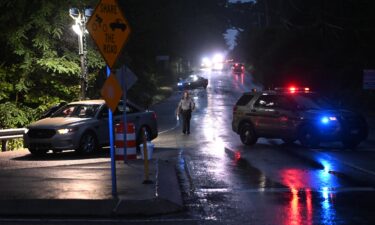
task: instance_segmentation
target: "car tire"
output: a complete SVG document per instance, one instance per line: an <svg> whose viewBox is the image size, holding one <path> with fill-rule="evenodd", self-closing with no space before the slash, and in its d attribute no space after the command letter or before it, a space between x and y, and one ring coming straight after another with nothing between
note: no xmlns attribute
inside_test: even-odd
<svg viewBox="0 0 375 225"><path fill-rule="evenodd" d="M319 146L320 142L317 132L314 127L310 126L304 126L306 127L302 127L299 133L300 134L299 139L300 143L305 147L311 148L315 148Z"/></svg>
<svg viewBox="0 0 375 225"><path fill-rule="evenodd" d="M359 133L357 137L352 137L349 135L344 136L342 140L342 145L343 143L344 148L355 150L361 142L362 140L366 140L368 135L368 129L366 124L362 129L359 130Z"/></svg>
<svg viewBox="0 0 375 225"><path fill-rule="evenodd" d="M144 128L146 133L147 139L147 141L151 141L151 136L152 134L150 130L147 126L142 126L139 132L138 138L137 141L137 145L144 143L143 142L143 130Z"/></svg>
<svg viewBox="0 0 375 225"><path fill-rule="evenodd" d="M240 138L242 143L246 145L254 145L257 141L258 137L257 137L253 127L251 124L247 123L245 123L245 124L241 126L240 133Z"/></svg>
<svg viewBox="0 0 375 225"><path fill-rule="evenodd" d="M31 154L37 156L43 156L47 154L48 150L39 150L32 148L30 148L28 149Z"/></svg>
<svg viewBox="0 0 375 225"><path fill-rule="evenodd" d="M140 144L143 144L143 135L142 132L144 127L146 130L147 141L151 141L151 133L150 129L146 126L142 126L137 136L136 145L136 151L139 153L141 151L140 146Z"/></svg>
<svg viewBox="0 0 375 225"><path fill-rule="evenodd" d="M95 136L92 132L87 132L82 135L82 136L79 143L79 147L77 150L78 153L84 155L90 154L96 151L98 148L97 140Z"/></svg>

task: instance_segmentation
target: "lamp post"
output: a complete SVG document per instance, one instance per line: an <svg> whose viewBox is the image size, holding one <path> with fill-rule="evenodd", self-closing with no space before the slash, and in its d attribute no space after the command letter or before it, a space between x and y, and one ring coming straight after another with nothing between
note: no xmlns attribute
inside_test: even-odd
<svg viewBox="0 0 375 225"><path fill-rule="evenodd" d="M87 53L86 44L86 38L85 33L87 32L86 27L86 23L91 15L93 10L91 8L87 8L83 10L82 11L77 8L71 8L69 11L70 16L74 19L75 23L72 27L74 31L78 36L78 40L79 52L81 64L80 90L80 99L82 100L86 98L87 80L86 54Z"/></svg>

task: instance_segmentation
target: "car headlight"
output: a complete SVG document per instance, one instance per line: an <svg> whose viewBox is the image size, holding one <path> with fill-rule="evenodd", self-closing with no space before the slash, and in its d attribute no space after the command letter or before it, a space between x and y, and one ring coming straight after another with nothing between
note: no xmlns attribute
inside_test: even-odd
<svg viewBox="0 0 375 225"><path fill-rule="evenodd" d="M321 117L321 120L320 120L322 124L329 124L333 122L336 122L337 120L338 119L334 116L325 116Z"/></svg>
<svg viewBox="0 0 375 225"><path fill-rule="evenodd" d="M176 84L179 86L182 86L182 83L180 82Z"/></svg>
<svg viewBox="0 0 375 225"><path fill-rule="evenodd" d="M60 134L66 134L74 132L79 128L64 128L62 129L57 130L57 133Z"/></svg>

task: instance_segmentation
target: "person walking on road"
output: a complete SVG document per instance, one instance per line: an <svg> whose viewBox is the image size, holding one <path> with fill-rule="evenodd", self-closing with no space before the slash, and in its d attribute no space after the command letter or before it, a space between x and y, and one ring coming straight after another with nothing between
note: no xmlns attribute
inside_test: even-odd
<svg viewBox="0 0 375 225"><path fill-rule="evenodd" d="M195 109L195 104L193 100L190 96L188 91L185 91L182 98L179 103L176 112L177 116L182 116L182 123L183 121L182 132L185 134L190 134L190 123L192 111Z"/></svg>

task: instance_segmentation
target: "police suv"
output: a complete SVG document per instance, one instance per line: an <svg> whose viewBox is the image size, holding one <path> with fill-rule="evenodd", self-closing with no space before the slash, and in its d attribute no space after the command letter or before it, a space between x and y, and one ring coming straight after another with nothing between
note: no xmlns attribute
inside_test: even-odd
<svg viewBox="0 0 375 225"><path fill-rule="evenodd" d="M286 143L291 143L298 140L303 146L310 147L318 147L321 142L334 141L340 141L346 148L355 149L361 142L366 139L368 134L368 129L366 121L361 115L349 110L336 108L326 99L315 93L311 92L309 88L299 88L291 87L286 89L280 88L273 90L256 92L256 91L244 93L239 99L233 109L232 130L238 134L243 144L248 145L254 145L259 137L281 139Z"/></svg>

